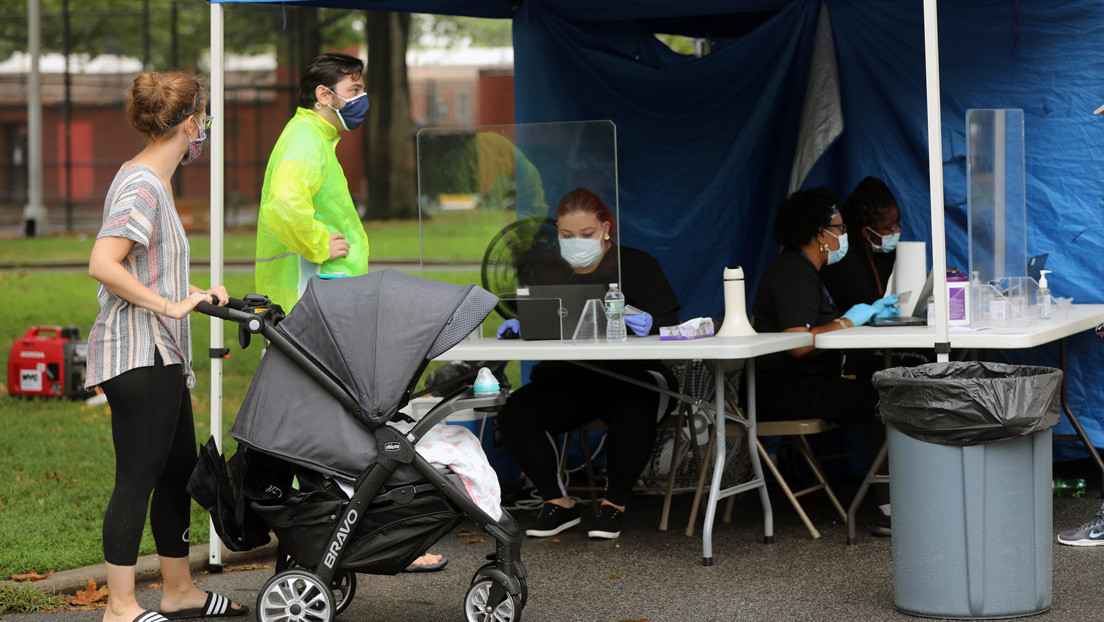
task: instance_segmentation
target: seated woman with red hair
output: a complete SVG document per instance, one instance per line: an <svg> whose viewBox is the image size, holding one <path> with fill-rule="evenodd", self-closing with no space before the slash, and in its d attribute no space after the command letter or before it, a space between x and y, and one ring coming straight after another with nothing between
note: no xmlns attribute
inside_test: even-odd
<svg viewBox="0 0 1104 622"><path fill-rule="evenodd" d="M588 537L610 539L619 537L625 509L632 490L654 448L657 426L675 406L668 396L564 361L547 361L534 366L529 383L515 391L499 415L499 427L509 453L536 486L543 502L536 524L525 532L530 537L549 537L582 523L582 514L575 500L568 496L560 477L556 436L598 419L607 424L607 486L601 502L593 508ZM626 325L637 337L658 333L658 326L678 324L679 303L656 258L642 251L614 243L615 219L603 200L583 187L569 192L558 204L556 225L561 256L548 268L550 283L619 283L628 303L645 313L626 316ZM659 361L601 361L598 366L658 387L673 389L677 386L672 372Z"/></svg>

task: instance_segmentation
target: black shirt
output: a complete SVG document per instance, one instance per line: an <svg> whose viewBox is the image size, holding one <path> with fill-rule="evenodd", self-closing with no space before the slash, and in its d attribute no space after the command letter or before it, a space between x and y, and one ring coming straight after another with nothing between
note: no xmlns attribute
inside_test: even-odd
<svg viewBox="0 0 1104 622"><path fill-rule="evenodd" d="M800 250L786 249L769 266L759 284L753 305L753 326L757 332L781 332L790 328L801 327L810 329L830 322L840 316L838 309L829 295L814 264ZM795 394L795 386L803 380L840 374L842 355L837 351L816 351L798 359L784 351L757 358L756 368L757 374L758 404L764 408L783 409L792 407L794 400L802 397Z"/></svg>
<svg viewBox="0 0 1104 622"><path fill-rule="evenodd" d="M863 303L870 304L884 296L889 277L893 269L896 255L896 250L889 253L872 252L872 260L858 244L864 245L869 249L869 243L859 235L859 240L838 263L823 267L821 274L824 284L840 310L846 311L856 304Z"/></svg>
<svg viewBox="0 0 1104 622"><path fill-rule="evenodd" d="M659 327L679 324L678 312L681 306L658 261L648 253L629 247L620 247L620 276L618 276L618 246L614 245L606 252L595 271L585 274L576 273L561 258L542 279L547 283L564 284L603 284L618 283L626 299L626 303L651 314L654 318L650 334L658 334ZM615 371L628 374L635 370L650 369L660 370L665 369L659 361L595 361L596 365ZM543 378L554 368L560 373L568 375L587 371L565 362L550 361L541 363L533 369L535 379L541 370ZM629 339L635 338L630 330Z"/></svg>
<svg viewBox="0 0 1104 622"><path fill-rule="evenodd" d="M618 275L618 245L611 245L594 271L586 274L576 273L562 258L556 257L540 277L529 284L595 284L608 285L617 282L626 299L626 303L651 314L654 320L651 334L658 334L660 326L671 326L679 323L678 312L680 305L657 260L648 253L629 247L620 247L620 275Z"/></svg>

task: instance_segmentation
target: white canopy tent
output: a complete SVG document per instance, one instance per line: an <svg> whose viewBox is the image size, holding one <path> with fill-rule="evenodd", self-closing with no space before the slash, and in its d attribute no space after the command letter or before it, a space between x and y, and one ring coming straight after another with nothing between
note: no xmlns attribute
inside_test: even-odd
<svg viewBox="0 0 1104 622"><path fill-rule="evenodd" d="M930 192L930 206L936 329L935 345L938 361L949 361L949 329L947 312L946 261L944 213L942 132L937 11L937 0L923 0L923 9ZM210 268L212 283L221 283L223 278L223 245L225 136L223 124L214 124L211 129L211 150L210 211L211 233ZM212 3L210 7L211 67L211 113L217 119L225 119L224 42L223 4ZM211 433L222 429L222 358L211 358ZM211 317L210 343L215 347L224 343L223 320ZM215 566L221 565L221 549L217 539L212 538L208 564ZM221 451L221 434L214 434Z"/></svg>

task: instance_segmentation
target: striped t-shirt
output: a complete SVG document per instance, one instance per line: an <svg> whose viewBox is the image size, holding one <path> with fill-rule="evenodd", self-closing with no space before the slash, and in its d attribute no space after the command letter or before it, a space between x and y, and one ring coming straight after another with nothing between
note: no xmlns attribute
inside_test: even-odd
<svg viewBox="0 0 1104 622"><path fill-rule="evenodd" d="M136 242L121 264L142 283L171 302L179 301L189 295L189 248L183 227L170 196L154 172L142 165L122 168L114 179L106 197L102 227L97 237L122 237ZM194 388L195 381L191 366L190 324L187 317L181 320L173 319L134 305L113 293L101 284L98 289L99 312L89 334L86 385L91 387L135 368L153 366L157 350L165 365L182 364L188 388Z"/></svg>

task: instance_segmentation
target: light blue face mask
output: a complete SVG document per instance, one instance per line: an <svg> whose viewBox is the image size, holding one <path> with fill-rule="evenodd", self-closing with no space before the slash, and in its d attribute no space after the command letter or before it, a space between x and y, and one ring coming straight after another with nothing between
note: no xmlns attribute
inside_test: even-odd
<svg viewBox="0 0 1104 622"><path fill-rule="evenodd" d="M870 243L873 250L878 253L888 253L894 251L900 239L900 230L887 235L878 234L878 232L869 227L865 228L881 238L881 244L876 244L870 239Z"/></svg>
<svg viewBox="0 0 1104 622"><path fill-rule="evenodd" d="M561 256L568 264L575 268L584 268L592 265L600 259L602 254L601 238L560 238L559 243Z"/></svg>
<svg viewBox="0 0 1104 622"><path fill-rule="evenodd" d="M828 233L836 237L839 242L839 249L835 250L829 250L827 264L830 265L834 264L841 260L846 254L848 250L848 234L844 233L838 236L830 231L824 230Z"/></svg>

